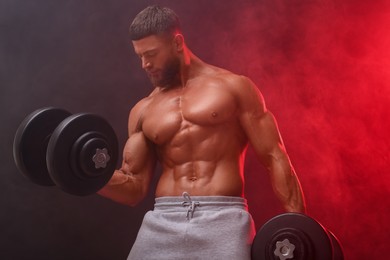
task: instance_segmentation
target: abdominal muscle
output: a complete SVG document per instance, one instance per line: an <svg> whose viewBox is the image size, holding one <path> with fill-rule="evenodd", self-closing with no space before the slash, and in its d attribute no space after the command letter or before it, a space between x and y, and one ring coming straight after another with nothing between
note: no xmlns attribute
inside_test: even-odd
<svg viewBox="0 0 390 260"><path fill-rule="evenodd" d="M222 163L195 161L197 162L191 162L172 168L164 169L157 186L156 193L156 197L169 196L180 196L183 192L187 192L193 196L243 196L243 181L242 176L238 169L234 170L229 167L224 167ZM199 168L196 174L187 168Z"/></svg>
<svg viewBox="0 0 390 260"><path fill-rule="evenodd" d="M183 192L187 192L193 196L243 196L243 188L244 184L243 175L243 164L245 153L245 147L234 139L225 131L218 135L217 140L214 138L200 142L189 142L191 138L187 138L185 144L176 147L171 144L158 149L159 156L161 160L163 170L156 189L156 197L169 196L180 196Z"/></svg>

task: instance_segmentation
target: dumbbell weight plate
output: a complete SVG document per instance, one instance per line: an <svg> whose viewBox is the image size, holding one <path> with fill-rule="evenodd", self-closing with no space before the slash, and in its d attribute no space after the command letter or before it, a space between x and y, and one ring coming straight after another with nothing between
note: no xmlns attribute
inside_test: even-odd
<svg viewBox="0 0 390 260"><path fill-rule="evenodd" d="M110 179L117 165L118 157L118 143L116 135L109 123L101 117L93 114L76 114L67 118L55 129L49 142L46 157L49 173L54 183L64 191L73 195L84 196L94 193L101 189Z"/></svg>
<svg viewBox="0 0 390 260"><path fill-rule="evenodd" d="M302 260L307 260L311 259L322 260L331 260L333 252L332 244L327 232L322 225L315 220L305 215L297 213L284 213L273 218L263 225L257 233L252 246L252 259L259 260L290 259L278 256L274 255L277 248L277 242L281 242L287 240L296 247L292 251L294 258L291 259ZM282 250L287 251L288 247Z"/></svg>
<svg viewBox="0 0 390 260"><path fill-rule="evenodd" d="M13 152L14 160L19 171L33 182L40 185L47 186L51 186L55 185L50 176L46 164L46 151L49 140L55 128L66 118L71 115L71 113L62 109L49 107L45 108L42 108L35 111L28 115L21 123L16 132L13 145Z"/></svg>

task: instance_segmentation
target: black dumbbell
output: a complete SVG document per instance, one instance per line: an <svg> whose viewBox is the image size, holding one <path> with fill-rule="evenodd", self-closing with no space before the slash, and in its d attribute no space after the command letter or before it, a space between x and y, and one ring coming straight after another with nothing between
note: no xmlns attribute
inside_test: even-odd
<svg viewBox="0 0 390 260"><path fill-rule="evenodd" d="M257 233L252 246L252 260L286 260L290 259L299 260L344 260L342 248L338 240L333 233L324 228L320 223L307 215L296 213L284 213L273 218L264 224Z"/></svg>
<svg viewBox="0 0 390 260"><path fill-rule="evenodd" d="M97 192L108 182L115 170L118 159L118 141L115 132L107 121L103 118L94 114L82 113L73 115L67 111L62 109L49 107L36 110L25 118L19 127L15 135L13 149L15 162L19 170L34 183L46 186L56 185L66 192L75 195L83 196Z"/></svg>

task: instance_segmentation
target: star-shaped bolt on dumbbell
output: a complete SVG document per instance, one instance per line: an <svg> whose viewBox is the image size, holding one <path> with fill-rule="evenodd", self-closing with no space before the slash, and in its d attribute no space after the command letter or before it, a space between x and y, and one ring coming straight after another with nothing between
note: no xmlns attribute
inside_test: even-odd
<svg viewBox="0 0 390 260"><path fill-rule="evenodd" d="M284 241L277 241L276 244L276 248L274 252L274 255L279 257L280 260L292 259L294 257L293 252L295 250L295 246L287 239L282 240Z"/></svg>
<svg viewBox="0 0 390 260"><path fill-rule="evenodd" d="M110 157L108 153L108 150L105 148L101 149L97 148L96 151L96 152L92 159L95 164L95 168L97 169L102 168L106 168L108 161L109 163Z"/></svg>

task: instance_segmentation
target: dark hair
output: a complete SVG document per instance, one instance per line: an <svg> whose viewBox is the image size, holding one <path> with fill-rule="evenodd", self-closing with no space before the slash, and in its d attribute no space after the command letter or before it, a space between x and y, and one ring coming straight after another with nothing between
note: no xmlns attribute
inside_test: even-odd
<svg viewBox="0 0 390 260"><path fill-rule="evenodd" d="M138 40L151 35L168 34L181 33L181 29L179 19L175 12L169 8L152 5L154 6L149 6L137 14L129 28L130 36L131 40Z"/></svg>

